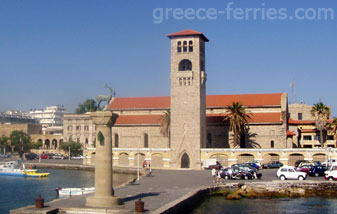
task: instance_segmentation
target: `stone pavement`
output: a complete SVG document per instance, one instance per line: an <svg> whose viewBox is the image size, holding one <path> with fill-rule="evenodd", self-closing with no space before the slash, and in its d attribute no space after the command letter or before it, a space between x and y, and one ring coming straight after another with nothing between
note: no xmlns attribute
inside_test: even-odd
<svg viewBox="0 0 337 214"><path fill-rule="evenodd" d="M174 201L190 192L195 190L203 186L207 186L212 183L211 175L210 171L184 170L153 170L150 176L144 176L133 184L126 185L116 188L115 189L115 195L121 198L121 200L126 208L134 211L135 207L135 203L140 197L145 203L145 210L148 212L152 212L173 201ZM56 208L85 207L85 198L93 194L87 194L89 195L80 196L64 199L59 199L46 203L49 210Z"/></svg>

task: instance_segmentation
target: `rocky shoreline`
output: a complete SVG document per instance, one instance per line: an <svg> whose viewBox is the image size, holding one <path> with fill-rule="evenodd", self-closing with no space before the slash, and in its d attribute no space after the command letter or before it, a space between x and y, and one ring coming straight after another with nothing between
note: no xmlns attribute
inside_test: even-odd
<svg viewBox="0 0 337 214"><path fill-rule="evenodd" d="M274 182L244 183L229 184L225 185L216 187L211 191L210 196L223 196L229 200L238 200L242 198L280 198L315 197L337 197L337 183L325 181L321 182L305 181L272 181Z"/></svg>

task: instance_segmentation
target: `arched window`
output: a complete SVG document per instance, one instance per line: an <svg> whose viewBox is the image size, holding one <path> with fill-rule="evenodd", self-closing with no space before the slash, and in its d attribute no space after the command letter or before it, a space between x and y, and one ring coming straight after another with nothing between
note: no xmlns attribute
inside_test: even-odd
<svg viewBox="0 0 337 214"><path fill-rule="evenodd" d="M270 147L273 148L274 148L274 141L271 141L270 143Z"/></svg>
<svg viewBox="0 0 337 214"><path fill-rule="evenodd" d="M117 134L115 134L114 139L114 147L117 148L119 147L119 135Z"/></svg>
<svg viewBox="0 0 337 214"><path fill-rule="evenodd" d="M179 52L180 54L182 47L181 41L178 41L177 46L177 52Z"/></svg>
<svg viewBox="0 0 337 214"><path fill-rule="evenodd" d="M181 61L180 60L179 67L179 71L191 71L192 69L192 64L190 60L184 59Z"/></svg>
<svg viewBox="0 0 337 214"><path fill-rule="evenodd" d="M189 52L193 52L193 41L189 41Z"/></svg>
<svg viewBox="0 0 337 214"><path fill-rule="evenodd" d="M146 132L144 135L144 148L148 148L149 145L147 144L149 143L148 140L148 135Z"/></svg>
<svg viewBox="0 0 337 214"><path fill-rule="evenodd" d="M184 41L183 44L183 52L187 52L187 41Z"/></svg>

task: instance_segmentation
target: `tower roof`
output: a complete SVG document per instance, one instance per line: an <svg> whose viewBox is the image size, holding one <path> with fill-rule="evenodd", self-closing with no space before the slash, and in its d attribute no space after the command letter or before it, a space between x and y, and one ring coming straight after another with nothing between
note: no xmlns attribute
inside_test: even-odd
<svg viewBox="0 0 337 214"><path fill-rule="evenodd" d="M179 32L172 33L167 35L169 38L178 37L188 36L192 36L196 35L202 37L206 42L210 41L208 39L203 33L189 29L184 30Z"/></svg>

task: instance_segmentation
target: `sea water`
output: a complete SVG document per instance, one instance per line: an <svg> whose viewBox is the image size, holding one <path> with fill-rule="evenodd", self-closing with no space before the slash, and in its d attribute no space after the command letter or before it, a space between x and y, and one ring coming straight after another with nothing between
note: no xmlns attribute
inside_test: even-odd
<svg viewBox="0 0 337 214"><path fill-rule="evenodd" d="M43 172L48 172L50 173L49 177L43 178L27 178L11 176L0 176L0 214L8 214L10 210L26 206L35 204L35 199L40 195L44 198L45 202L51 201L57 198L55 187L68 188L75 187L79 188L84 187L94 187L94 172L92 171L71 170L55 169L46 169L38 171ZM124 174L114 173L113 176L114 186L117 186L130 180L136 176L129 174Z"/></svg>
<svg viewBox="0 0 337 214"><path fill-rule="evenodd" d="M328 214L337 213L337 199L329 198L319 198L315 197L309 198L288 198L266 199L252 199L230 200L226 200L224 197L218 196L214 197L209 197L204 200L200 205L189 214L243 214L247 213L252 214L318 214Z"/></svg>

